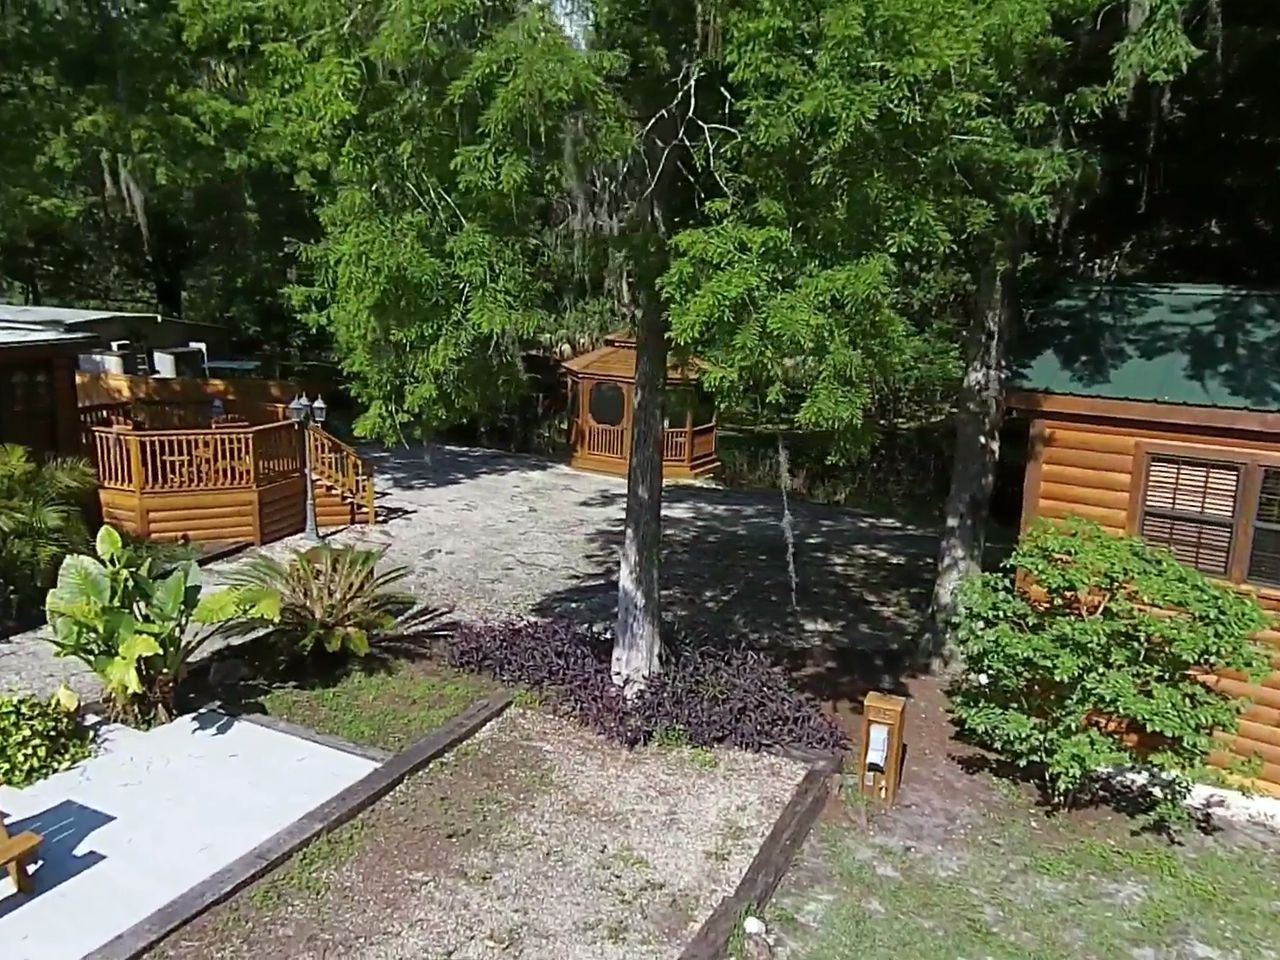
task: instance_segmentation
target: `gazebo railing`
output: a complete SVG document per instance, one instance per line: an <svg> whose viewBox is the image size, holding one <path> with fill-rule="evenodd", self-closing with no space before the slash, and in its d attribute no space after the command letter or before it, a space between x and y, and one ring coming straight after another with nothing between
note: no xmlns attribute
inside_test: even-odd
<svg viewBox="0 0 1280 960"><path fill-rule="evenodd" d="M684 429L677 429L669 428L664 430L662 450L662 458L664 462L672 462L685 463L687 454L689 437Z"/></svg>
<svg viewBox="0 0 1280 960"><path fill-rule="evenodd" d="M624 426L607 426L588 422L585 426L584 448L586 453L597 456L623 459L626 455L626 443L628 428Z"/></svg>
<svg viewBox="0 0 1280 960"><path fill-rule="evenodd" d="M703 459L714 457L716 450L716 428L714 423L690 428L668 428L664 430L662 441L662 458L664 463L688 465ZM582 450L588 455L626 460L629 427L623 426L608 426L588 422L584 427Z"/></svg>

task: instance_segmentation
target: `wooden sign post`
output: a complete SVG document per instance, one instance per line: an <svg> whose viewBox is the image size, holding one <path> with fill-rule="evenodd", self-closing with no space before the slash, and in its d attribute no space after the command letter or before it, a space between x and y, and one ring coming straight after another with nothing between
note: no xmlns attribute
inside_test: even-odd
<svg viewBox="0 0 1280 960"><path fill-rule="evenodd" d="M904 728L906 700L902 697L873 691L866 696L863 707L863 732L859 765L860 789L864 795L892 804L895 800L900 780L904 756Z"/></svg>

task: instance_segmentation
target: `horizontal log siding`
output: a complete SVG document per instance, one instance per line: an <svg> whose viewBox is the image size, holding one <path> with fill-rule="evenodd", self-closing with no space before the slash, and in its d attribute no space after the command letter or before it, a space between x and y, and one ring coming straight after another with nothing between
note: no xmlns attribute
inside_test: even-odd
<svg viewBox="0 0 1280 960"><path fill-rule="evenodd" d="M1143 440L1193 444L1203 449L1197 453L1212 460L1216 448L1219 452L1244 449L1280 452L1280 436L1217 430L1211 435L1160 429L1159 425L1113 421L1097 417L1059 418L1034 421L1025 500L1027 524L1036 517L1063 518L1074 515L1095 520L1113 534L1126 532L1138 441ZM1271 647L1273 671L1258 684L1247 683L1244 676L1227 671L1207 679L1207 683L1226 694L1251 700L1236 735L1218 734L1221 748L1210 759L1216 766L1227 767L1233 759L1257 757L1262 763L1256 786L1274 794L1280 787L1280 622L1275 629L1264 631L1257 639ZM1264 608L1280 618L1280 592L1242 588L1253 594Z"/></svg>

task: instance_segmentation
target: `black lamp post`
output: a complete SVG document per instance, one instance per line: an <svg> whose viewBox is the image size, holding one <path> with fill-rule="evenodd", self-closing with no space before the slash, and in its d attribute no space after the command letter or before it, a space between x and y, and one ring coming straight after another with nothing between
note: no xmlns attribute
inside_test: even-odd
<svg viewBox="0 0 1280 960"><path fill-rule="evenodd" d="M303 435L305 486L305 525L304 536L311 540L319 540L314 497L314 480L311 457L311 446L306 431L309 423L322 424L327 417L327 406L319 395L313 403L303 394L296 397L287 407L290 419L298 425Z"/></svg>

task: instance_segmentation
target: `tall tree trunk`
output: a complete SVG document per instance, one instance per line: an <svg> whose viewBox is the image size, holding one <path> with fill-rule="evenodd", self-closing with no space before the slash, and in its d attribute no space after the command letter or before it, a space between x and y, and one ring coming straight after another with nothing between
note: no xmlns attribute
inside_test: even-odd
<svg viewBox="0 0 1280 960"><path fill-rule="evenodd" d="M661 305L652 284L641 281L638 285L638 319L635 330L637 359L624 537L619 573L617 617L611 667L613 680L630 695L644 688L647 678L661 670L661 622L659 600L662 474L662 406L666 372L667 349Z"/></svg>
<svg viewBox="0 0 1280 960"><path fill-rule="evenodd" d="M969 351L956 418L956 438L951 482L928 626L928 634L922 659L949 661L954 658L951 642L961 583L980 570L985 541L986 521L999 453L999 432L1003 410L1003 365L1005 336L1016 304L1016 271L1012 257L1004 254L982 272L970 335Z"/></svg>

